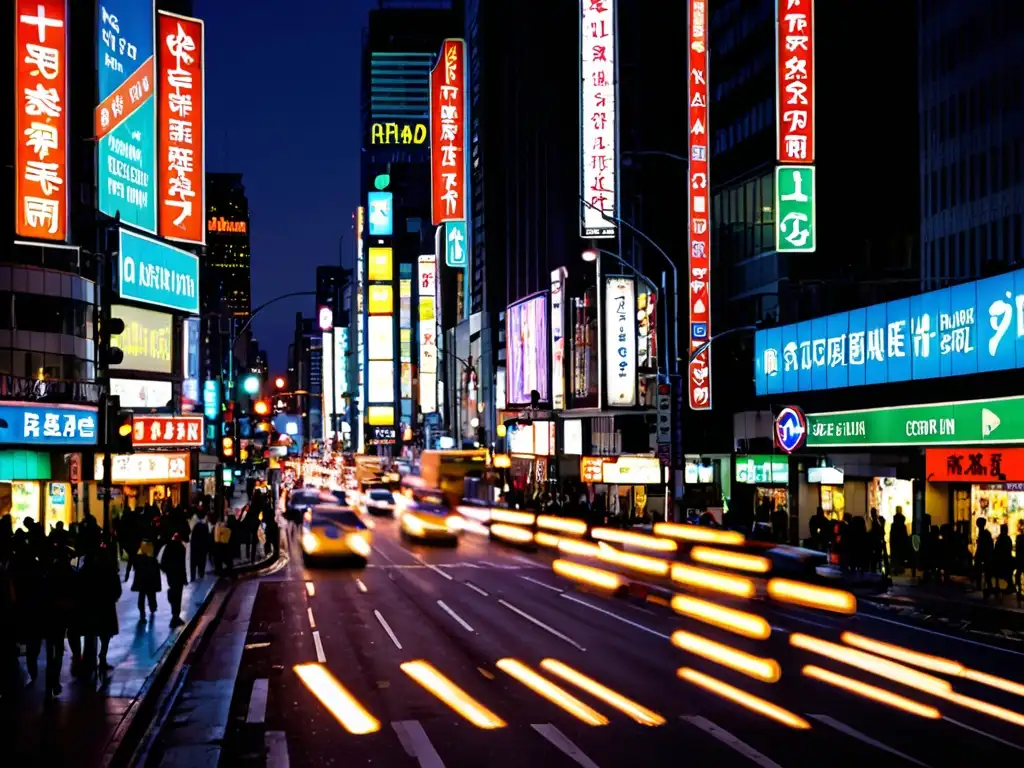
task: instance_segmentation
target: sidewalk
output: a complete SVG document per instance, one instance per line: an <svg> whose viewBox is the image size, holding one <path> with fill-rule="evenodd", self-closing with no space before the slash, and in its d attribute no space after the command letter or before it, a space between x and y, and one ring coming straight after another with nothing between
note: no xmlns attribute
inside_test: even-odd
<svg viewBox="0 0 1024 768"><path fill-rule="evenodd" d="M109 641L108 661L115 668L104 677L75 678L70 675L70 649L65 648L61 677L62 693L51 702L46 702L44 692L46 655L45 642L40 654L38 679L31 685L21 658L25 688L17 695L0 700L0 734L4 734L4 750L14 765L43 764L50 766L70 765L101 766L108 744L137 699L146 691L148 680L198 613L202 611L219 578L209 565L205 577L185 586L182 603L183 627L171 629L165 576L161 574L163 590L158 594L157 612L143 624L139 624L138 593L131 591L132 578L124 582L126 563L120 562L120 575L123 590L117 608L120 633ZM244 546L243 557L233 565L249 565Z"/></svg>
<svg viewBox="0 0 1024 768"><path fill-rule="evenodd" d="M1006 630L1024 632L1024 608L1015 594L985 596L979 591L975 591L969 580L963 577L953 577L949 583L924 583L910 576L894 576L893 584L886 592L861 598L868 601L909 612L922 611L949 621L969 624L976 629L995 632Z"/></svg>

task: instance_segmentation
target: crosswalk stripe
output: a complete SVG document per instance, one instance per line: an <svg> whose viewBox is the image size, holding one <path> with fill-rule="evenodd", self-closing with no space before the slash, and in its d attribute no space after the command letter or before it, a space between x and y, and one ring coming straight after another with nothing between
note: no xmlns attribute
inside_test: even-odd
<svg viewBox="0 0 1024 768"><path fill-rule="evenodd" d="M269 679L256 679L253 683L247 715L247 723L263 723L265 719L267 706L268 697Z"/></svg>
<svg viewBox="0 0 1024 768"><path fill-rule="evenodd" d="M598 768L597 764L592 760L575 744L567 737L553 724L532 724L532 728L560 751L585 768Z"/></svg>
<svg viewBox="0 0 1024 768"><path fill-rule="evenodd" d="M777 763L728 731L721 728L713 722L702 716L684 716L683 719L749 759L762 768L782 768Z"/></svg>
<svg viewBox="0 0 1024 768"><path fill-rule="evenodd" d="M265 745L267 749L267 755L266 764L267 768L290 768L286 736L284 732L280 731L267 731L265 734Z"/></svg>
<svg viewBox="0 0 1024 768"><path fill-rule="evenodd" d="M411 757L417 760L421 768L444 768L444 764L418 720L392 722L392 726L405 752Z"/></svg>
<svg viewBox="0 0 1024 768"><path fill-rule="evenodd" d="M819 714L809 714L808 716L862 742L899 757L923 768L930 768L927 764L895 749L827 715Z"/></svg>

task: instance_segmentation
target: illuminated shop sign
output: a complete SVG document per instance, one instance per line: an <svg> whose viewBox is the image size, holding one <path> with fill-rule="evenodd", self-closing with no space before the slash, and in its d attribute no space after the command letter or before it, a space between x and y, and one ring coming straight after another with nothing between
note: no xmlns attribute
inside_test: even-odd
<svg viewBox="0 0 1024 768"><path fill-rule="evenodd" d="M199 260L194 254L120 228L119 233L119 295L123 298L193 314L199 314Z"/></svg>
<svg viewBox="0 0 1024 768"><path fill-rule="evenodd" d="M789 462L787 456L765 455L735 456L735 474L737 483L746 484L768 485L775 484L787 484L789 479Z"/></svg>
<svg viewBox="0 0 1024 768"><path fill-rule="evenodd" d="M172 382L140 379L110 378L110 394L120 398L120 407L127 409L166 409L172 406L170 402L173 398ZM207 382L206 386L215 385L215 382ZM208 418L216 418L216 413ZM216 407L219 409L219 400Z"/></svg>
<svg viewBox="0 0 1024 768"><path fill-rule="evenodd" d="M609 406L628 407L637 405L637 342L636 285L634 277L610 276L605 279L604 318L605 356L605 379L606 399Z"/></svg>
<svg viewBox="0 0 1024 768"><path fill-rule="evenodd" d="M135 415L132 422L132 448L147 447L171 447L202 446L204 441L203 429L204 425L203 416L149 416Z"/></svg>
<svg viewBox="0 0 1024 768"><path fill-rule="evenodd" d="M36 403L4 402L0 404L0 444L31 445L58 445L92 446L97 444L98 417L96 407L71 405L45 405Z"/></svg>
<svg viewBox="0 0 1024 768"><path fill-rule="evenodd" d="M616 0L597 1L580 0L581 21L580 26L580 153L581 238L610 238L616 235L617 199L617 119Z"/></svg>
<svg viewBox="0 0 1024 768"><path fill-rule="evenodd" d="M374 122L371 125L371 145L422 145L426 143L427 135L427 125L423 123Z"/></svg>
<svg viewBox="0 0 1024 768"><path fill-rule="evenodd" d="M222 217L211 217L207 223L207 231L211 233L224 234L247 234L248 230L248 222L244 221L238 221L226 219Z"/></svg>
<svg viewBox="0 0 1024 768"><path fill-rule="evenodd" d="M117 484L182 482L189 481L189 453L136 453L134 454L114 454L111 459L112 467L111 482ZM98 483L104 480L103 454L96 454L94 466L94 478Z"/></svg>
<svg viewBox="0 0 1024 768"><path fill-rule="evenodd" d="M172 370L173 316L169 314L140 309L124 305L111 305L111 317L121 319L126 327L122 334L111 336L110 342L111 346L121 349L124 357L122 362L111 367L118 369L141 371L151 373L171 374Z"/></svg>

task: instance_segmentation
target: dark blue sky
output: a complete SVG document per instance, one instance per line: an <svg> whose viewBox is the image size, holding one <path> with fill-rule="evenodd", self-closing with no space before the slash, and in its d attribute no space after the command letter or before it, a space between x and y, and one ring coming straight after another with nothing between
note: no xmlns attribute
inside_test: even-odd
<svg viewBox="0 0 1024 768"><path fill-rule="evenodd" d="M306 0L298 4L287 0L195 0L195 14L206 21L207 170L242 172L251 209L252 297L254 307L283 293L314 289L316 265L338 262L340 236L345 232L347 249L353 248L351 222L359 191L361 34L374 0ZM296 297L267 308L254 322L257 338L269 354L272 373L284 370L296 310L312 314L313 297Z"/></svg>

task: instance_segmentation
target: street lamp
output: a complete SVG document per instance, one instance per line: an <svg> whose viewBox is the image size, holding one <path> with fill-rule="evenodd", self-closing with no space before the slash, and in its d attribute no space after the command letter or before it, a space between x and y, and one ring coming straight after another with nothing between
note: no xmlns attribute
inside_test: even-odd
<svg viewBox="0 0 1024 768"><path fill-rule="evenodd" d="M598 249L588 249L583 251L581 255L584 262L591 263L596 262L599 256Z"/></svg>

